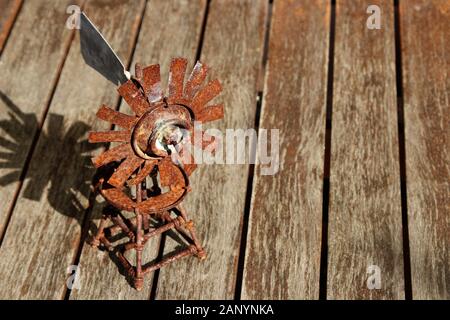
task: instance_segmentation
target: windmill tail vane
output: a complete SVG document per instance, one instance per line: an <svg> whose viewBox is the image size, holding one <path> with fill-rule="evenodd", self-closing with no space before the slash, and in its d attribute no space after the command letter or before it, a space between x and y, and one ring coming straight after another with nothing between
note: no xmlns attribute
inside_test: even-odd
<svg viewBox="0 0 450 320"><path fill-rule="evenodd" d="M128 78L120 76L118 92L131 109L132 114L126 114L105 105L101 106L97 112L97 118L116 126L115 130L90 132L89 143L112 143L112 147L92 159L100 177L95 187L107 202L103 210L98 230L91 240L92 245L114 252L137 290L142 290L144 275L185 256L194 255L201 259L206 258L206 254L196 234L195 227L181 203L191 189L188 179L197 166L189 152L191 140L186 137L194 134L194 121L207 122L223 118L224 114L223 104L214 105L210 102L221 93L222 87L218 80L213 80L205 84L208 71L207 65L197 62L189 76L185 79L188 62L185 58L173 58L170 65L167 95L164 94L161 83L160 66L156 64L144 67L136 63L135 75ZM170 230L178 233L184 241L184 248L155 262L148 264L143 263L142 253L147 242ZM86 17L87 23L82 23L80 38L93 37L99 39L92 30L97 30ZM110 75L119 73L105 70L105 63L101 73ZM132 251L136 252L133 259L126 258ZM204 149L215 140L199 146ZM112 239L126 239L117 244ZM89 45L90 41L85 40L83 45ZM90 34L85 36L86 28ZM117 67L116 62L111 68Z"/></svg>

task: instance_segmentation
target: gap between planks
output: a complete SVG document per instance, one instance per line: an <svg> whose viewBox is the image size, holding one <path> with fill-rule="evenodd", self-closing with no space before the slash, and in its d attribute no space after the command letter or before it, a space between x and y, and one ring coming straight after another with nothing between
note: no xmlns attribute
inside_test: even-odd
<svg viewBox="0 0 450 320"><path fill-rule="evenodd" d="M400 14L399 9L399 0L394 0L394 22L395 44L395 55L396 77L397 110L398 143L399 147L400 188L401 198L402 226L403 254L404 274L405 300L412 300L412 289L411 268L409 239L408 216L407 197L406 174L405 141L404 113L402 74L402 62L401 39Z"/></svg>
<svg viewBox="0 0 450 320"><path fill-rule="evenodd" d="M322 192L322 227L321 250L320 268L319 289L319 300L326 300L327 294L328 255L328 233L329 211L330 179L331 144L332 132L333 91L334 69L335 30L336 18L336 0L330 0L331 11L330 16L329 46L328 59L327 89L326 102L326 120L324 154L324 163L323 167L324 173Z"/></svg>
<svg viewBox="0 0 450 320"><path fill-rule="evenodd" d="M0 8L3 12L0 13L0 57L7 43L8 37L14 25L16 19L19 13L23 3L23 0L1 0L4 2L0 4ZM2 16L5 14L7 16Z"/></svg>
<svg viewBox="0 0 450 320"><path fill-rule="evenodd" d="M240 247L236 279L234 300L241 300L242 286L244 275L245 258L248 235L248 231L252 198L253 182L255 171L255 164L250 164L247 182L247 187L245 200L244 213L242 221ZM266 74L270 36L271 25L273 6L273 0L269 1L267 13L262 62L260 68L258 76L258 85L259 89L257 95L255 121L254 126L257 133L259 131L261 110L264 93L264 81ZM252 150L251 154L255 154L256 150Z"/></svg>

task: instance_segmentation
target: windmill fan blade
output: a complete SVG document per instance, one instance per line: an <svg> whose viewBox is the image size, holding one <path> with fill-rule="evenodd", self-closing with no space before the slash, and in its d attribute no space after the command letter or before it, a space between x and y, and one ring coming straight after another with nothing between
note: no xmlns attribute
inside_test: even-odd
<svg viewBox="0 0 450 320"><path fill-rule="evenodd" d="M133 186L131 185L136 185L144 181L148 175L150 175L151 172L158 161L159 160L146 160L142 169L137 173L136 177L133 178L128 181L128 185Z"/></svg>
<svg viewBox="0 0 450 320"><path fill-rule="evenodd" d="M185 94L186 98L191 99L194 97L200 88L201 85L206 78L208 70L207 66L199 62L197 62L194 67L192 72L187 81L185 88Z"/></svg>
<svg viewBox="0 0 450 320"><path fill-rule="evenodd" d="M98 168L111 162L115 161L119 161L127 157L128 156L133 154L132 148L131 148L130 144L126 143L112 148L102 153L96 157L92 160L96 168Z"/></svg>
<svg viewBox="0 0 450 320"><path fill-rule="evenodd" d="M131 131L119 131L111 130L113 131L109 131L101 132L99 131L95 132L91 132L89 133L89 137L88 139L90 143L113 142L125 142L129 141L131 135Z"/></svg>
<svg viewBox="0 0 450 320"><path fill-rule="evenodd" d="M179 99L183 97L184 79L187 66L187 59L181 58L176 58L172 60L170 67L169 80L169 98L174 99Z"/></svg>
<svg viewBox="0 0 450 320"><path fill-rule="evenodd" d="M82 56L86 63L110 81L117 85L125 82L128 80L126 72L122 62L120 60L109 44L102 35L84 13L81 13L80 18L80 43Z"/></svg>
<svg viewBox="0 0 450 320"><path fill-rule="evenodd" d="M163 97L161 85L160 66L158 65L151 65L143 70L142 85L148 98L151 103L161 101Z"/></svg>
<svg viewBox="0 0 450 320"><path fill-rule="evenodd" d="M219 81L217 79L210 82L197 93L193 99L191 107L194 112L198 112L199 111L206 106L206 104L212 100L215 97L222 91L222 87Z"/></svg>
<svg viewBox="0 0 450 320"><path fill-rule="evenodd" d="M140 116L147 111L150 107L148 101L141 91L134 83L132 80L128 80L117 89L119 93L127 103L136 115Z"/></svg>
<svg viewBox="0 0 450 320"><path fill-rule="evenodd" d="M215 120L222 119L224 116L224 108L223 104L219 104L219 105L208 106L200 110L196 115L196 119L197 121L206 122L210 122Z"/></svg>
<svg viewBox="0 0 450 320"><path fill-rule="evenodd" d="M160 182L162 186L169 186L176 183L177 181L176 176L176 172L173 171L172 168L171 160L167 158L160 162L158 166L159 168L160 178Z"/></svg>
<svg viewBox="0 0 450 320"><path fill-rule="evenodd" d="M121 163L115 172L110 178L108 181L108 183L118 188L122 187L126 181L131 175L145 160L136 156L131 156Z"/></svg>
<svg viewBox="0 0 450 320"><path fill-rule="evenodd" d="M131 116L114 110L104 105L102 105L96 114L98 118L112 123L126 129L132 129L138 119L134 116Z"/></svg>

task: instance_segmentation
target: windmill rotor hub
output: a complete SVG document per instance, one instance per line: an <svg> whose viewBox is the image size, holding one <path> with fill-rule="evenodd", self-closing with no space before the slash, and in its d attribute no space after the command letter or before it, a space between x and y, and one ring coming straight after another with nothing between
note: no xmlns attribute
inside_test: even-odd
<svg viewBox="0 0 450 320"><path fill-rule="evenodd" d="M167 105L165 103L145 113L139 120L134 128L132 136L132 143L133 149L138 156L147 159L156 159L168 156L169 145L177 145L182 141L183 135L183 131L192 129L192 120L189 112L184 106L176 105Z"/></svg>

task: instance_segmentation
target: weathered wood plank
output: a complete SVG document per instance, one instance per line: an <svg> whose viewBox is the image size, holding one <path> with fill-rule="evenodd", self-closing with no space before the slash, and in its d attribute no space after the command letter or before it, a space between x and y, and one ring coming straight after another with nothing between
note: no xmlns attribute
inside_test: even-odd
<svg viewBox="0 0 450 320"><path fill-rule="evenodd" d="M190 256L161 270L156 295L156 299L230 299L234 296L242 223L249 165L210 165L202 164L194 173L191 179L192 191L184 202L191 218L195 223L199 238L205 246L208 257L204 262ZM262 62L264 37L268 5L268 1L214 0L210 5L202 51L202 62L211 67L211 79L219 78L225 88L216 101L225 103L225 118L210 125L224 132L226 128L245 129L254 127L256 105L258 72ZM177 242L167 237L165 252L170 252L177 246Z"/></svg>
<svg viewBox="0 0 450 320"><path fill-rule="evenodd" d="M450 2L438 0L431 0L400 1L401 40L403 69L406 165L409 235L413 299L450 299L450 259L449 255L450 245L450 158L449 154L450 120L450 55L449 31L450 27Z"/></svg>
<svg viewBox="0 0 450 320"><path fill-rule="evenodd" d="M77 41L70 50L55 93L27 173L24 186L19 195L0 253L1 266L0 271L0 298L38 299L63 299L66 289L67 269L73 262L80 242L81 224L87 206L90 180L94 171L90 162L89 152L92 147L86 142L87 132L92 124L101 129L108 125L103 122L95 122L95 112L102 103L113 105L117 100L114 86L84 64ZM119 56L124 57L130 56L132 45L129 40L137 31L137 21L143 9L142 2L115 0L93 0L88 2L86 10L118 51ZM65 7L52 2L39 10L43 12L53 12L53 16L42 20L59 21L58 28L64 29ZM40 34L38 38L42 41L51 41ZM39 47L28 49L32 52L39 52ZM31 58L19 63L30 63ZM82 287L89 284L81 282Z"/></svg>
<svg viewBox="0 0 450 320"><path fill-rule="evenodd" d="M5 43L10 32L23 0L2 0L0 3L0 56L2 52L5 44Z"/></svg>
<svg viewBox="0 0 450 320"><path fill-rule="evenodd" d="M8 41L9 44L2 54L0 61L0 122L0 148L1 152L0 175L0 228L0 234L3 234L6 222L19 186L19 178L32 142L35 133L46 109L60 71L61 65L65 58L72 32L64 27L66 17L65 10L70 3L80 3L80 1L60 1L56 7L54 1L44 0L24 3Z"/></svg>
<svg viewBox="0 0 450 320"><path fill-rule="evenodd" d="M206 1L152 0L147 5L146 12L142 25L133 61L140 63L144 66L152 64L161 63L161 70L163 83L167 83L168 74L170 62L172 57L180 56L185 57L193 64L200 36L202 23L206 6ZM149 299L153 276L148 273L145 277L144 289L140 292L130 287L124 276L120 274L118 269L105 252L100 252L85 244L80 260L82 271L81 281L84 285L83 289L73 291L70 299ZM157 257L160 241L154 240L147 243L143 261L150 261ZM100 207L95 207L93 217L100 218ZM123 102L120 109L126 112L130 108Z"/></svg>
<svg viewBox="0 0 450 320"><path fill-rule="evenodd" d="M395 46L393 2L359 0L357 1L337 1L335 44L331 155L329 215L328 286L328 299L402 299L404 295L401 207L400 187L395 68ZM365 22L370 15L365 12L369 5L377 5L381 10L381 29L368 29ZM376 270L368 269L372 265L380 267L381 289L369 289L367 283L369 276Z"/></svg>
<svg viewBox="0 0 450 320"><path fill-rule="evenodd" d="M275 2L273 12L269 46L268 59L260 126L265 129L280 129L280 147L279 172L274 175L261 175L260 169L255 176L245 262L242 298L247 299L317 299L319 295L320 254L321 242L322 198L324 142L325 135L327 70L330 14L329 1L305 1L294 2L282 1Z"/></svg>

